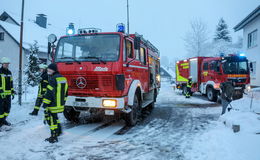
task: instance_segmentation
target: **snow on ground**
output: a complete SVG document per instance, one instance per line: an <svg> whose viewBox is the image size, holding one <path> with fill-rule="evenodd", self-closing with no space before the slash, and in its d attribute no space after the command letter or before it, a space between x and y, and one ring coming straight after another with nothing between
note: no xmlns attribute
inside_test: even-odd
<svg viewBox="0 0 260 160"><path fill-rule="evenodd" d="M243 160L247 159L254 160L260 160L260 154L259 150L260 144L260 115L255 113L259 113L260 109L260 91L256 89L250 92L241 99L232 102L231 105L234 108L230 111L221 116L218 121L212 123L211 127L206 132L201 135L197 137L193 143L193 151L186 155L188 159L209 160ZM240 125L240 132L234 133L232 129L232 125Z"/></svg>
<svg viewBox="0 0 260 160"><path fill-rule="evenodd" d="M0 145L1 155L0 159L55 159L59 160L68 159L72 160L91 159L130 159L141 160L160 159L187 160L191 159L206 160L216 160L221 159L232 160L249 159L255 160L260 156L258 152L260 141L259 135L255 134L258 127L250 127L247 123L252 123L256 126L255 113L250 111L256 111L257 98L253 100L253 108L247 112L243 111L244 121L239 121L246 123L240 127L242 132L233 133L231 129L223 124L223 120L232 121L227 118L234 117L235 120L242 119L235 116L238 111L243 112L240 108L220 117L221 107L217 104L207 101L207 99L199 94L196 94L187 100L179 91L174 91L170 84L163 83L154 111L140 122L137 126L128 129L126 133L119 135L115 133L124 129L124 121L120 121L114 122L108 125L104 122L83 123L79 125L70 123L64 119L62 113L60 116L64 132L57 144L51 144L44 142L45 137L50 137L49 128L43 124L43 114L41 110L36 118L27 114L32 111L37 92L37 88L28 88L27 100L21 107L14 102L8 120L13 124L10 131L6 131L0 132ZM250 95L240 100L232 103L233 106L246 106L250 100Z"/></svg>

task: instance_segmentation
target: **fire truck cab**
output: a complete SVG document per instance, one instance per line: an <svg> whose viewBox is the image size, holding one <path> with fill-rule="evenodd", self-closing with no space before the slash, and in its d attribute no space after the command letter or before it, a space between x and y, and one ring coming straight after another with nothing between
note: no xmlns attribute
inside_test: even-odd
<svg viewBox="0 0 260 160"><path fill-rule="evenodd" d="M142 112L143 107L153 108L157 96L160 88L160 78L159 71L160 65L159 50L148 41L138 34L127 34L119 28L118 32L103 32L99 29L92 28L78 29L78 34L67 35L60 38L57 44L55 51L52 55L54 61L57 65L60 73L67 78L69 86L68 98L65 105L64 115L67 120L77 122L81 112L87 112L94 114L112 116L119 115L123 117L127 125L135 125ZM49 44L51 47L53 44Z"/></svg>
<svg viewBox="0 0 260 160"><path fill-rule="evenodd" d="M177 88L182 89L184 93L186 90L186 84L190 75L193 83L192 88L192 92L199 92L206 96L211 101L216 101L220 92L220 85L222 82L231 81L234 87L235 91L233 95L233 100L238 99L243 97L244 89L248 87L250 82L250 73L248 65L248 61L244 54L239 54L241 55L235 54L231 54L224 57L196 57L190 58L186 60L178 61L176 64L176 76Z"/></svg>

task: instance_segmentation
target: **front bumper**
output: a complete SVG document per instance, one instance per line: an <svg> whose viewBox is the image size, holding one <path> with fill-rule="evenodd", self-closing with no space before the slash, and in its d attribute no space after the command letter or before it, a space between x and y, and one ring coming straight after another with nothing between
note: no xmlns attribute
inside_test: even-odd
<svg viewBox="0 0 260 160"><path fill-rule="evenodd" d="M121 110L125 112L128 112L128 107L125 107L125 97L116 98L106 97L82 97L72 96L68 96L65 106L70 106L76 108L91 108L102 109L106 109ZM103 100L107 100L109 99L118 101L116 107L104 107L102 103L103 103Z"/></svg>

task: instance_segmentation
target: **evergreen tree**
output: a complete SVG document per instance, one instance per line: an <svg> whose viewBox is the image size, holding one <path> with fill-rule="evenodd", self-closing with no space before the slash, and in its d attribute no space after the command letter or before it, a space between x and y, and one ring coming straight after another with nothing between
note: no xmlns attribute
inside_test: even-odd
<svg viewBox="0 0 260 160"><path fill-rule="evenodd" d="M39 67L40 62L38 57L39 49L37 42L36 40L34 44L30 46L30 50L28 58L28 64L25 73L27 77L27 80L26 80L29 85L34 86L38 85L39 82L41 77L39 76L41 75Z"/></svg>
<svg viewBox="0 0 260 160"><path fill-rule="evenodd" d="M228 26L222 17L219 21L219 22L216 28L216 32L215 36L214 41L219 41L223 40L227 42L231 42L232 40L231 36L228 34L230 34L228 30Z"/></svg>

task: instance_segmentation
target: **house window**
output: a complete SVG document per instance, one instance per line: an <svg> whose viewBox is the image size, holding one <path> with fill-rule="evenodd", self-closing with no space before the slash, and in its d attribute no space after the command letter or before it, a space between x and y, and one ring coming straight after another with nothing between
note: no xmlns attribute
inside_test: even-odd
<svg viewBox="0 0 260 160"><path fill-rule="evenodd" d="M0 40L3 41L4 39L4 32L0 32Z"/></svg>
<svg viewBox="0 0 260 160"><path fill-rule="evenodd" d="M257 44L257 30L254 31L248 34L248 48L251 48L256 46Z"/></svg>

